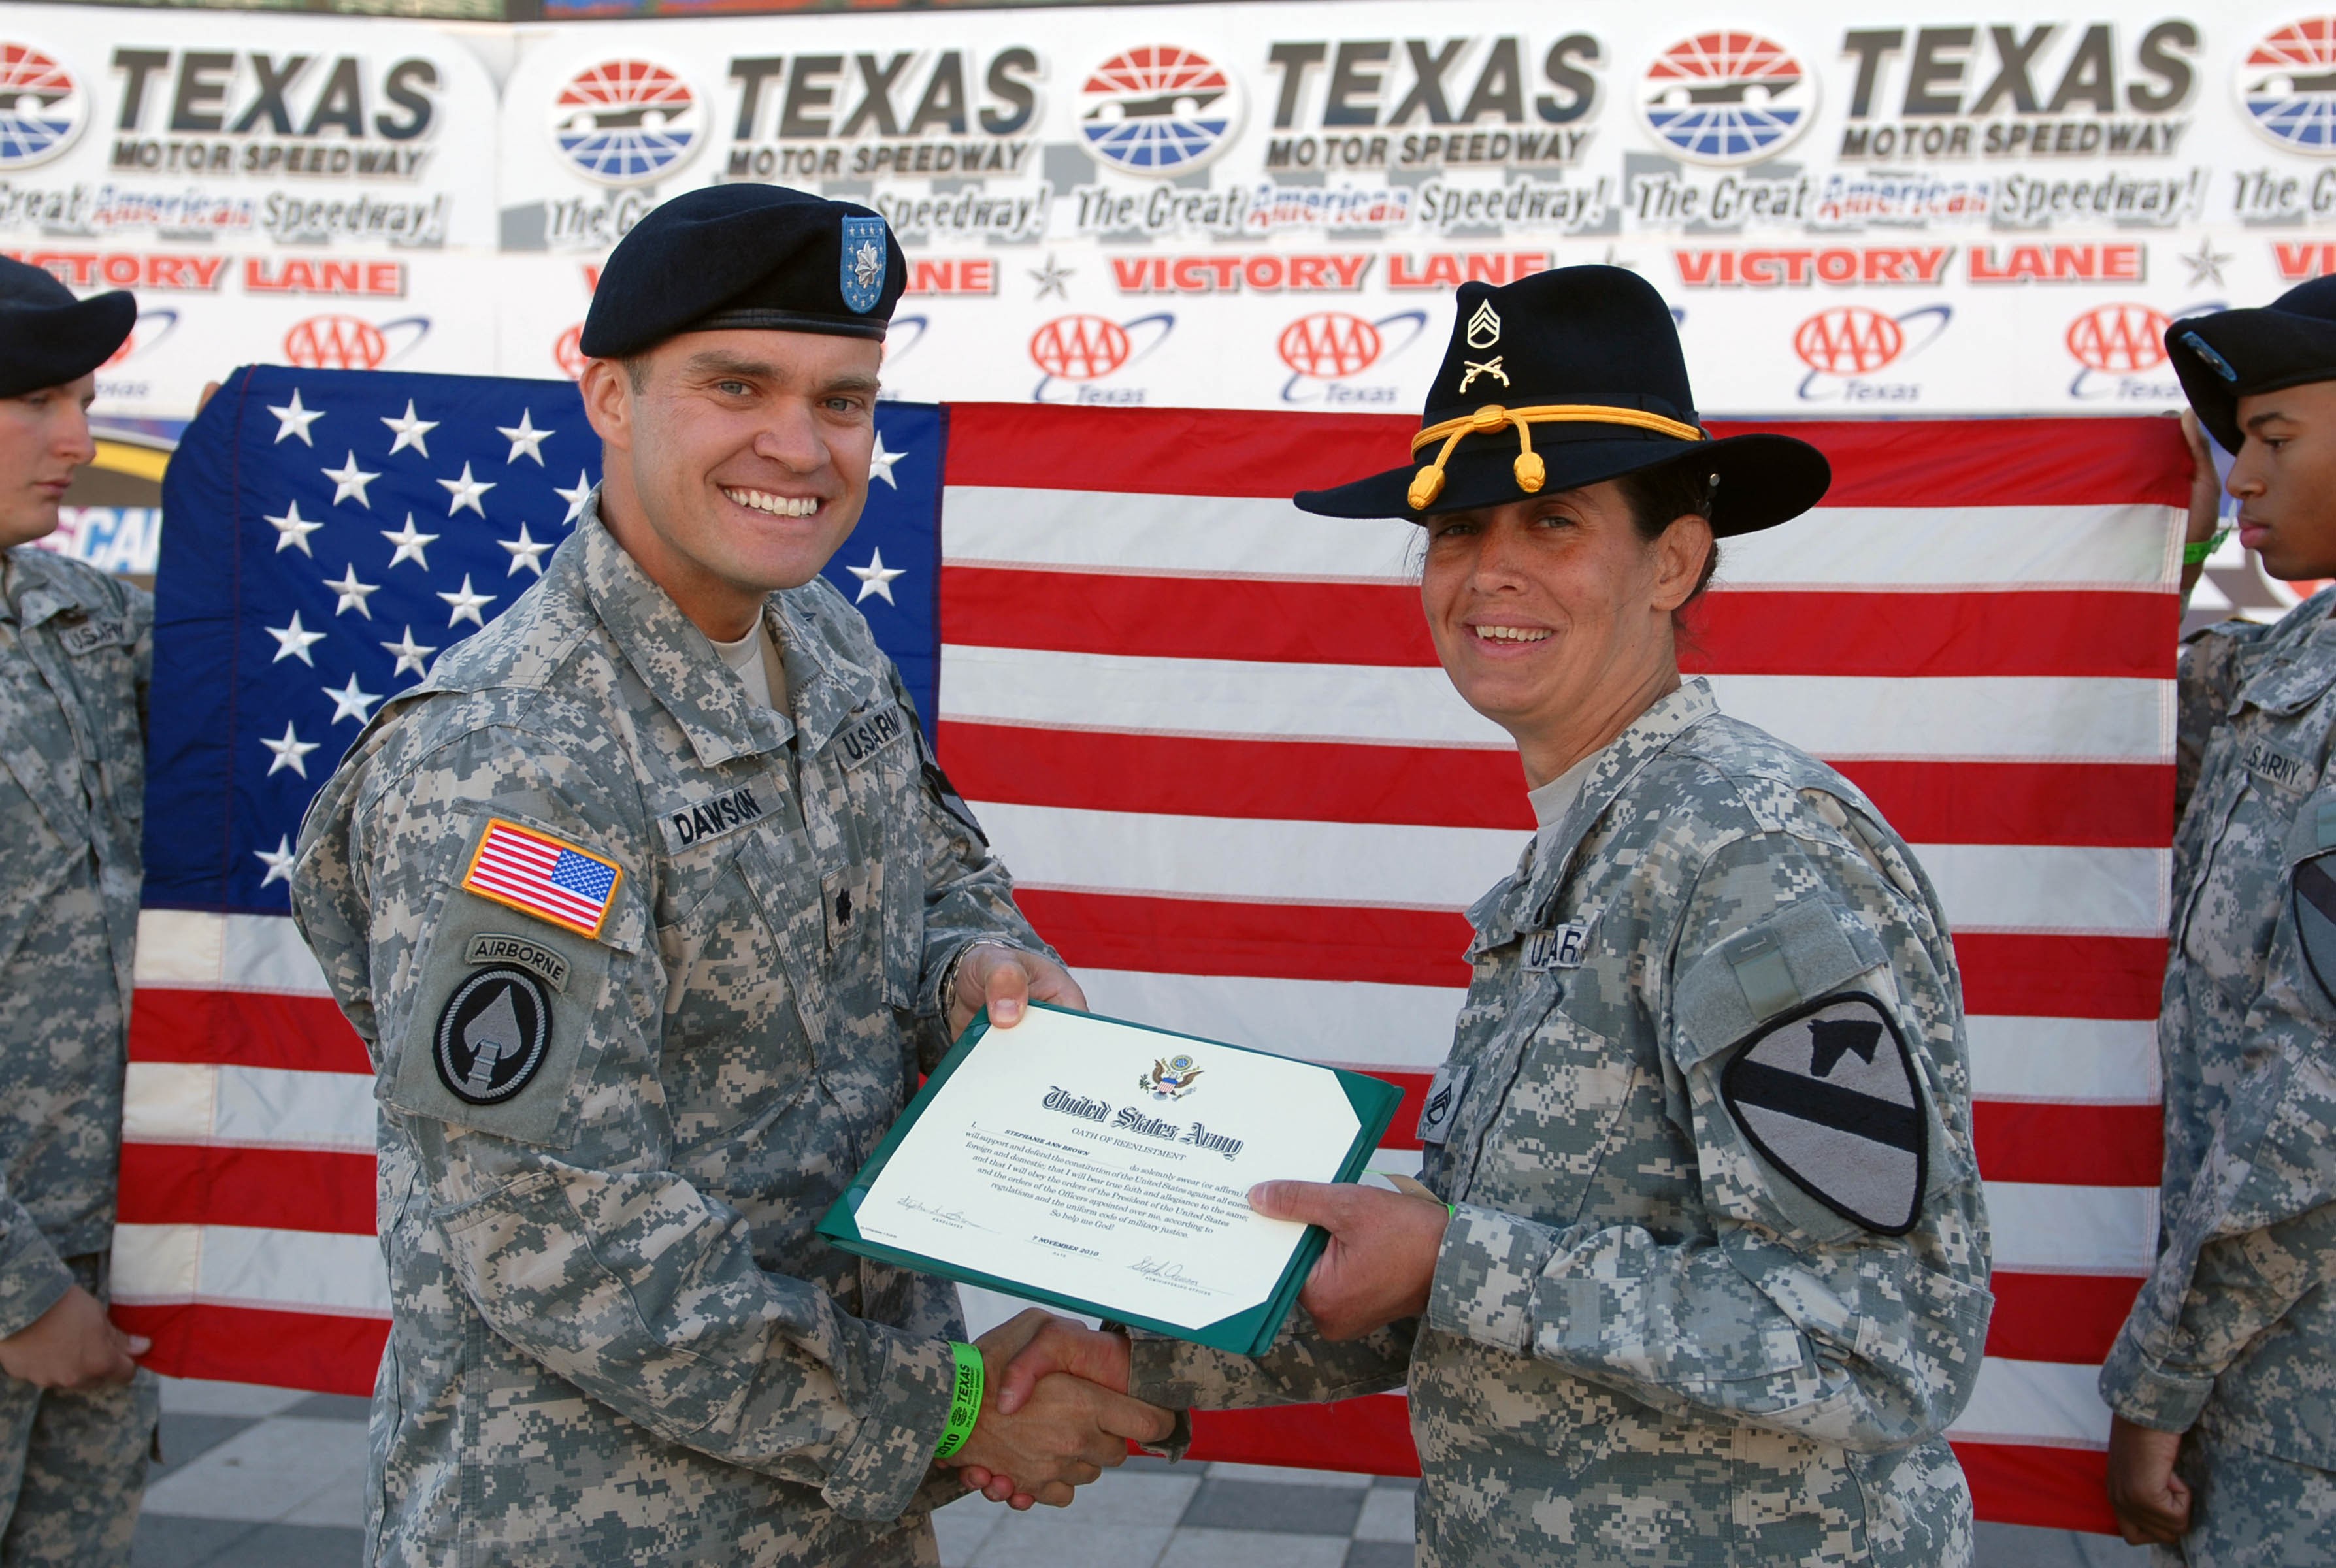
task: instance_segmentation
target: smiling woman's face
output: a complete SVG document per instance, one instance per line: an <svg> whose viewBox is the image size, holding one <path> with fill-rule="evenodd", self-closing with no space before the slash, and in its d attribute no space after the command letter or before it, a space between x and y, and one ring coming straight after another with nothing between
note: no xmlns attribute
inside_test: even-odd
<svg viewBox="0 0 2336 1568"><path fill-rule="evenodd" d="M1683 517L1653 542L1642 538L1620 484L1607 482L1488 509L1430 517L1422 579L1423 604L1442 665L1465 701L1518 738L1529 777L1538 784L1562 771L1570 737L1592 735L1599 745L1678 682L1671 613L1690 597L1712 542L1708 522Z"/></svg>

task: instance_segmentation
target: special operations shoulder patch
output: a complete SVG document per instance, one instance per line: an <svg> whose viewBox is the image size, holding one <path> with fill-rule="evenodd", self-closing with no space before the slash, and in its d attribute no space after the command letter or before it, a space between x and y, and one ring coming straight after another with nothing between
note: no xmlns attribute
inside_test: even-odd
<svg viewBox="0 0 2336 1568"><path fill-rule="evenodd" d="M496 1105L518 1094L540 1071L550 1039L551 1005L542 982L526 969L501 964L481 969L458 986L445 1004L435 1027L433 1058L438 1076L447 1090L469 1105Z"/></svg>
<svg viewBox="0 0 2336 1568"><path fill-rule="evenodd" d="M1925 1115L1910 1055L1887 1009L1871 995L1837 993L1767 1024L1740 1047L1719 1077L1721 1101L1756 1149L1802 1190L1843 1217L1880 1234L1903 1235L1915 1224L1927 1179Z"/></svg>

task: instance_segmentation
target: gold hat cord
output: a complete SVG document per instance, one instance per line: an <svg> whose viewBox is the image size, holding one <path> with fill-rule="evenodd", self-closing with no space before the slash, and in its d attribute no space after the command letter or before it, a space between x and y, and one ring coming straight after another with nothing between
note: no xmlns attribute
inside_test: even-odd
<svg viewBox="0 0 2336 1568"><path fill-rule="evenodd" d="M1444 443L1434 462L1417 472L1408 487L1407 501L1414 511L1424 510L1441 495L1445 483L1445 465L1459 442L1467 434L1494 433L1506 424L1514 424L1519 437L1520 453L1512 465L1517 483L1527 494L1538 493L1547 480L1544 462L1532 448L1530 427L1534 423L1603 423L1645 429L1688 442L1709 439L1699 427L1643 411L1603 405L1534 405L1512 409L1489 404L1462 416L1421 429L1412 440L1413 456L1439 439Z"/></svg>

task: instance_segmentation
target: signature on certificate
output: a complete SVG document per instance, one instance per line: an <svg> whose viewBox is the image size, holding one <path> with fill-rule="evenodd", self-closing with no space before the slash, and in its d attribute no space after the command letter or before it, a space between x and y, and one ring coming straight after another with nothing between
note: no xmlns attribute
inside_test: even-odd
<svg viewBox="0 0 2336 1568"><path fill-rule="evenodd" d="M1213 1295L1222 1292L1197 1281L1186 1274L1177 1261L1155 1260L1148 1255L1127 1266L1128 1270L1156 1282L1194 1293Z"/></svg>
<svg viewBox="0 0 2336 1568"><path fill-rule="evenodd" d="M990 1228L971 1221L962 1209L943 1209L911 1196L903 1196L897 1200L899 1208L908 1212L922 1213L937 1224L954 1229L969 1229L996 1234Z"/></svg>

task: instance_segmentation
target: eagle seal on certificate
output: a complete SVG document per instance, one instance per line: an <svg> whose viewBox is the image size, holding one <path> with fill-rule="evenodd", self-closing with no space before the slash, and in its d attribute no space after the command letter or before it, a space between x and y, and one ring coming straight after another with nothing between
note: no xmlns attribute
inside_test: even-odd
<svg viewBox="0 0 2336 1568"><path fill-rule="evenodd" d="M1189 1055L1179 1055L1171 1058L1156 1059L1153 1070L1137 1080L1139 1088L1157 1099L1169 1100L1178 1099L1193 1088L1202 1073Z"/></svg>

